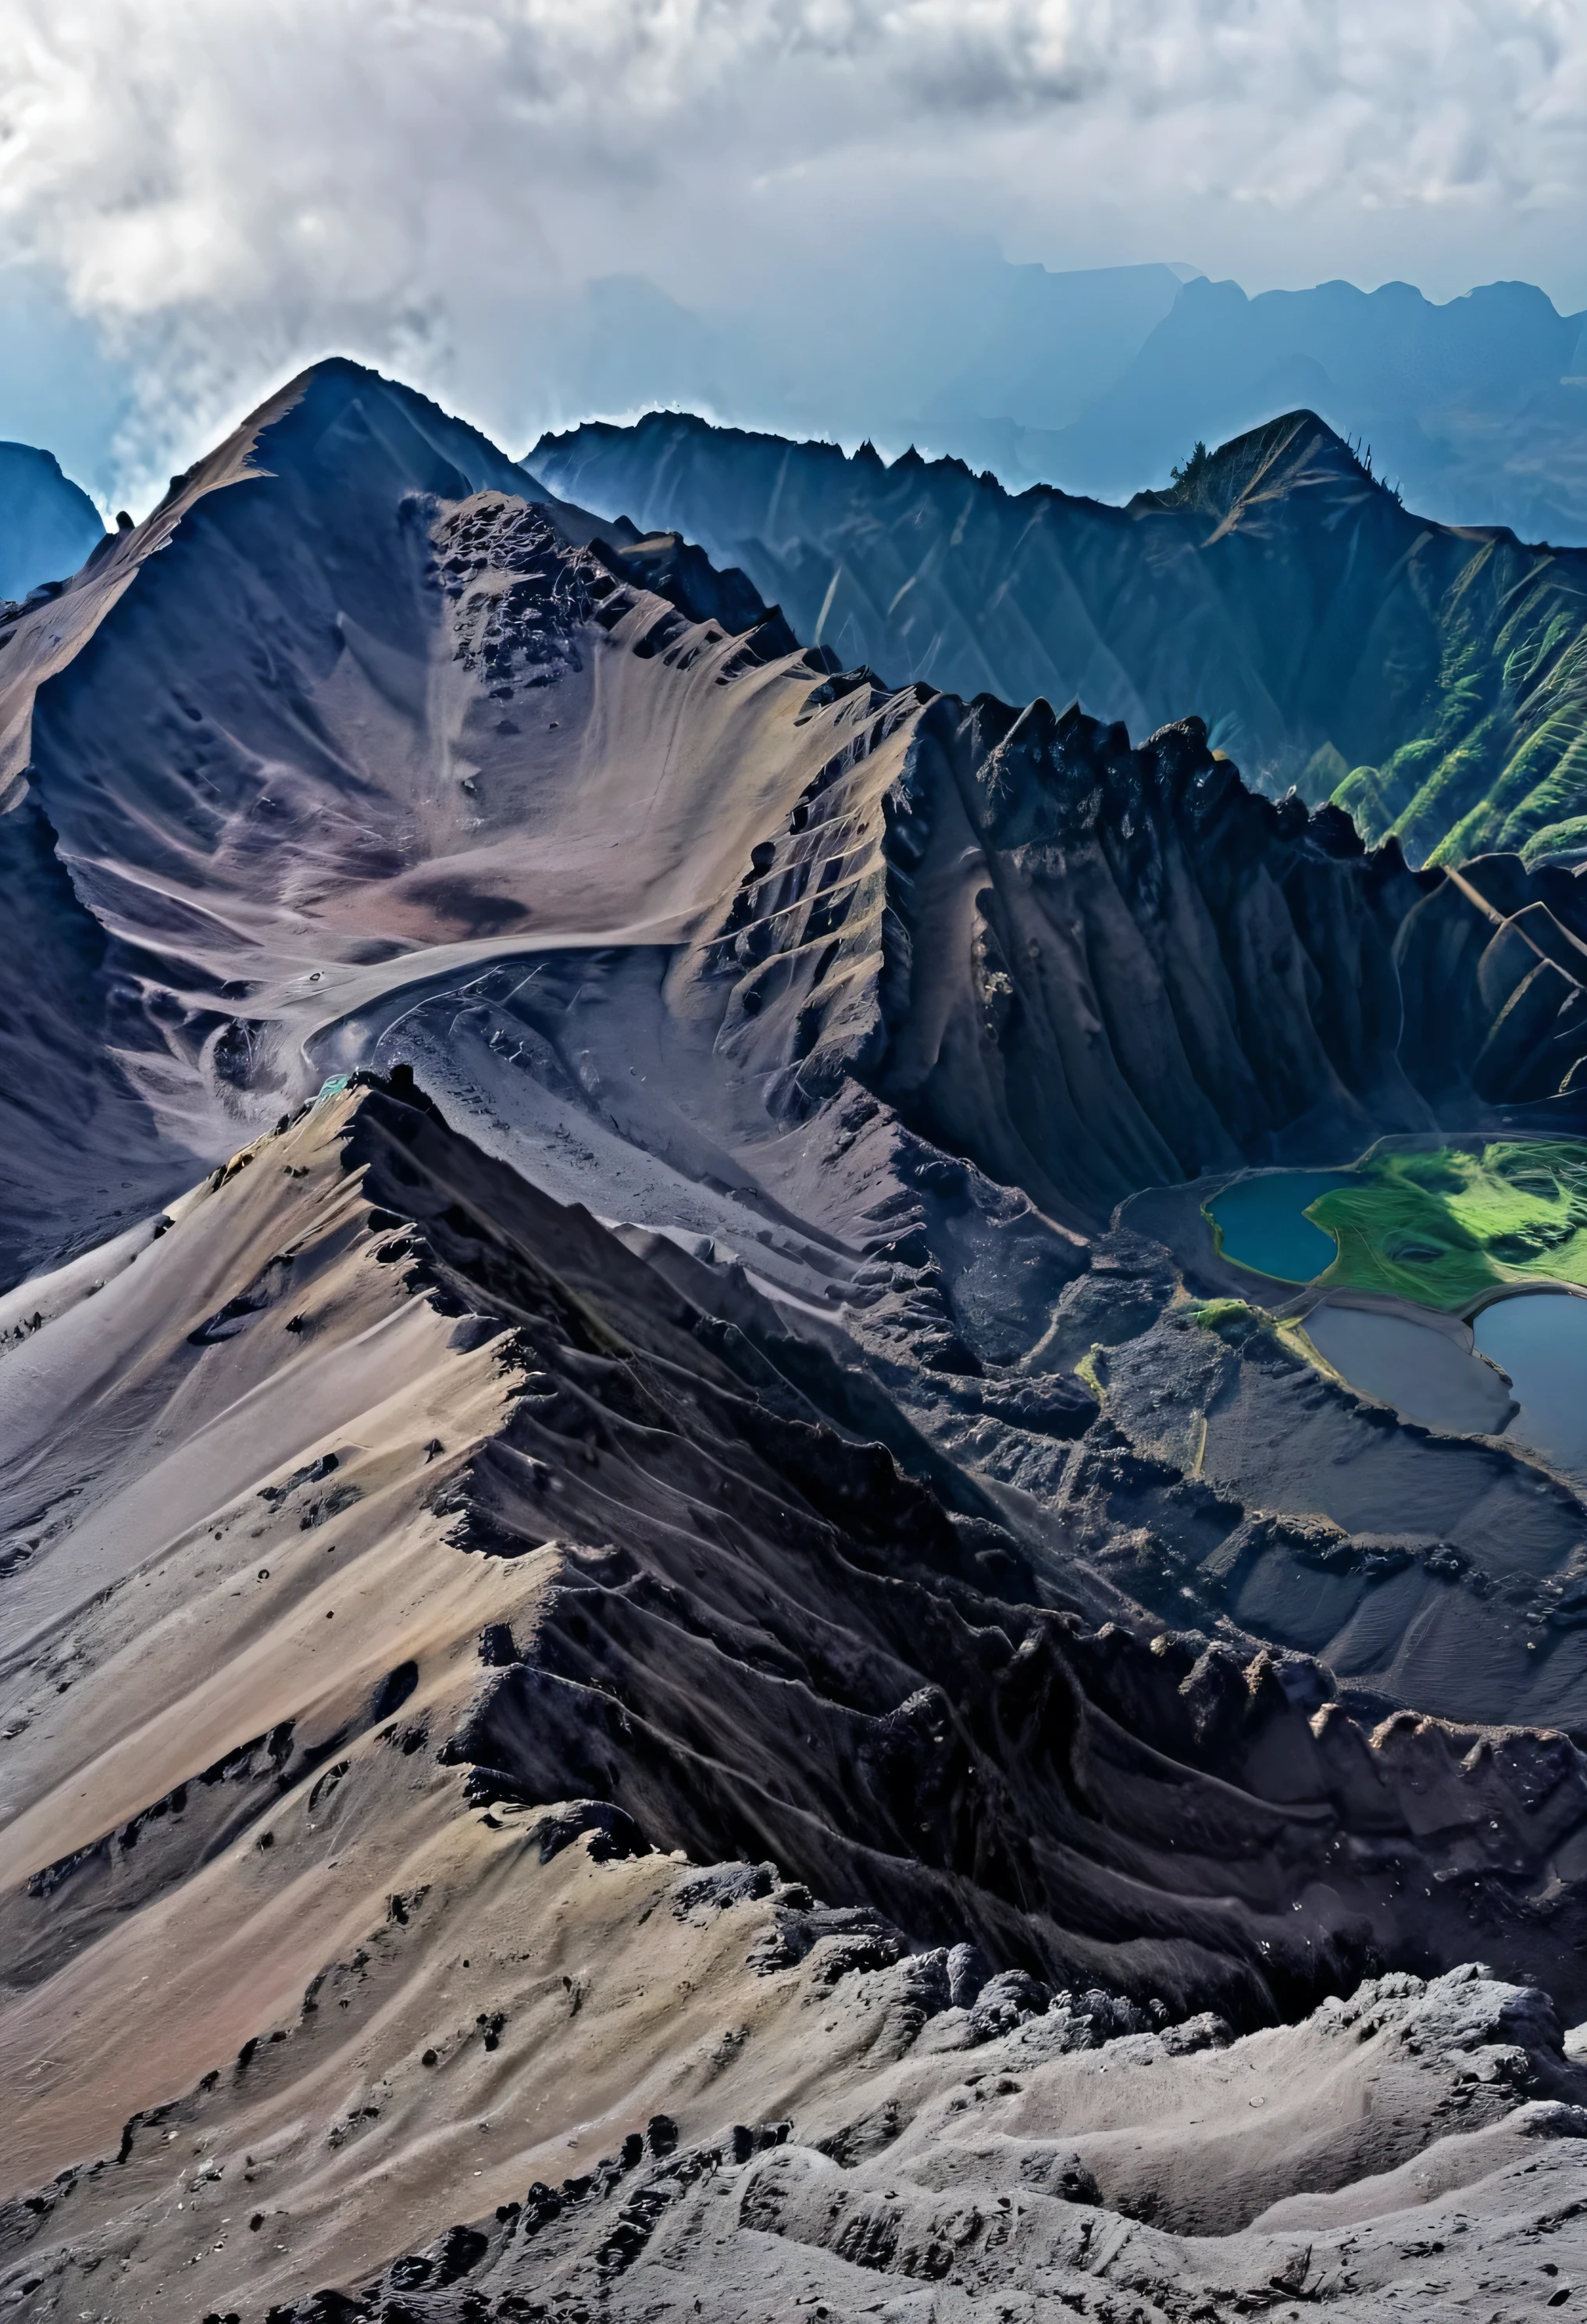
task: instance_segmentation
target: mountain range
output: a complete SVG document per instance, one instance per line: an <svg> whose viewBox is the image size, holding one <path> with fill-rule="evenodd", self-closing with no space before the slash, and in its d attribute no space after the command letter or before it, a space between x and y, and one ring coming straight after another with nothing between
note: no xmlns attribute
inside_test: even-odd
<svg viewBox="0 0 1587 2324"><path fill-rule="evenodd" d="M768 300L753 310L712 302L685 303L643 275L615 274L567 291L540 308L510 400L549 428L592 415L622 421L659 405L788 438L872 438L890 457L910 447L992 472L1015 493L1036 482L1120 503L1139 489L1164 486L1199 438L1216 445L1297 407L1315 410L1418 507L1447 524L1505 524L1524 538L1587 545L1587 314L1560 312L1542 289L1521 281L1491 282L1440 303L1399 281L1367 291L1343 281L1254 294L1186 264L1140 264L1066 271L1008 263L989 249L940 247L834 283L823 305Z"/></svg>
<svg viewBox="0 0 1587 2324"><path fill-rule="evenodd" d="M941 418L919 440L977 462L982 447L969 434L955 441L942 420L1004 417L1001 442L987 429L988 462L1010 486L1044 480L1113 502L1167 475L1198 438L1213 444L1266 423L1277 411L1305 405L1373 455L1373 465L1411 503L1449 523L1505 525L1524 536L1580 544L1587 539L1587 315L1561 315L1542 290L1524 282L1495 282L1439 305L1402 281L1366 292L1345 281L1248 296L1236 282L1188 279L1123 364L1103 340L1079 398L1043 393L1049 374L1035 364L1021 379L996 339L960 387L940 399Z"/></svg>
<svg viewBox="0 0 1587 2324"><path fill-rule="evenodd" d="M1193 714L1260 789L1342 804L1370 842L1395 835L1414 862L1443 862L1495 851L1563 857L1587 844L1587 768L1581 743L1587 708L1587 552L1523 545L1507 530L1441 526L1416 515L1315 414L1300 411L1193 459L1168 491L1139 493L1121 509L1038 486L1017 495L953 460L881 456L722 429L688 417L654 412L629 429L592 424L535 446L528 464L555 489L650 530L676 530L784 604L798 632L901 681L1068 703L1138 732Z"/></svg>
<svg viewBox="0 0 1587 2324"><path fill-rule="evenodd" d="M1145 264L1059 272L968 250L898 264L835 286L824 308L769 304L757 313L687 306L642 276L610 276L547 306L518 383L518 401L555 425L592 415L623 420L659 405L784 437L873 440L891 457L912 447L992 472L1013 492L1038 482L1120 503L1142 487L1163 487L1199 438L1214 445L1305 407L1363 451L1412 505L1449 524L1505 524L1524 538L1587 544L1587 314L1561 312L1535 284L1501 281L1437 304L1404 281L1364 290L1346 281L1254 294L1186 265Z"/></svg>
<svg viewBox="0 0 1587 2324"><path fill-rule="evenodd" d="M940 235L867 267L834 270L822 302L788 300L774 265L760 289L677 290L630 272L538 293L519 283L512 330L474 337L466 367L435 374L437 391L462 392L498 439L515 442L593 417L623 421L657 406L708 414L719 422L796 438L873 439L890 458L911 446L992 472L1013 492L1038 482L1113 502L1166 484L1199 438L1214 446L1296 408L1310 409L1363 452L1413 506L1448 524L1506 524L1523 539L1587 544L1584 315L1562 312L1536 284L1500 281L1437 302L1404 281L1366 290L1342 281L1254 294L1181 262L1066 269L1008 262L992 246ZM0 283L0 405L9 434L48 444L104 507L142 489L125 480L132 447L159 438L166 426L125 342L113 347L39 272L14 265ZM65 574L39 569L24 586Z"/></svg>
<svg viewBox="0 0 1587 2324"><path fill-rule="evenodd" d="M828 629L678 530L589 511L571 454L537 477L415 392L339 360L304 374L0 632L0 872L17 936L0 960L1 1972L0 2291L17 2317L429 2319L1056 2314L1444 2316L1478 2290L1528 2314L1581 2280L1587 2000L1587 1477L1518 1440L1491 1378L1481 1427L1414 1419L1308 1353L1293 1303L1220 1247L1203 1205L1255 1167L1345 1166L1371 1144L1561 1148L1587 1130L1587 908L1570 864L1503 850L1423 863L1326 799L1253 788L1190 701L1153 726L855 665ZM1253 563L1313 520L1379 624L1455 616L1389 580L1401 508L1310 419L1222 455L1153 505L1083 514L1157 545L1136 575ZM1472 608L1506 543L1457 537ZM904 469L933 492L991 493L958 471ZM1567 590L1561 559L1511 591Z"/></svg>

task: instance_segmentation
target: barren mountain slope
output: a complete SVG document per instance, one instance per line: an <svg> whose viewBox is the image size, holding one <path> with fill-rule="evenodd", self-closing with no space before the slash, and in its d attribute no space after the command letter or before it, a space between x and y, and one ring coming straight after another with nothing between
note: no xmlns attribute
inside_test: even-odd
<svg viewBox="0 0 1587 2324"><path fill-rule="evenodd" d="M19 878L38 936L8 959L13 1250L77 1250L125 1220L337 1071L411 1062L473 1138L554 1194L677 1237L698 1261L748 1260L764 1288L844 1320L927 1432L1042 1504L1093 1505L1068 1449L1096 1411L1074 1367L1093 1340L1130 1339L1165 1310L1173 1267L1089 1240L1133 1189L1256 1160L1344 1161L1381 1130L1574 1124L1587 923L1571 875L1495 857L1459 873L1409 873L1394 845L1366 854L1340 815L1254 798L1189 721L1140 747L1080 716L884 689L792 650L745 583L664 540L584 549L576 513L483 496L424 501L413 477L461 486L498 456L404 391L337 364L312 375L177 487L166 512L95 566L9 649L18 733L41 669L25 803L0 835L58 852ZM1462 1719L1519 1713L1586 1724L1574 1632L1543 1659L1473 1600L1462 1618L1493 1631L1481 1655L1453 1653L1440 1542L1487 1573L1488 1454L1435 1462L1435 1491L1396 1433L1377 1515L1359 1496L1329 1511L1343 1526L1421 1545L1393 1586L1414 1650L1362 1611L1378 1592L1360 1575L1299 1618L1280 1581L1311 1553L1286 1534L1219 1581L1259 1633L1329 1653L1375 1696ZM1250 1508L1306 1517L1353 1434L1326 1394L1315 1454L1289 1471L1270 1463L1315 1377L1269 1361L1259 1336L1237 1358L1250 1436L1196 1418L1224 1377L1161 1350L1186 1412L1182 1443L1219 1447L1226 1517L1166 1526L1125 1588L1161 1609L1206 1607L1202 1570ZM1541 1530L1505 1528L1514 1588L1565 1587L1575 1539L1569 1498ZM366 643L382 622L396 642L383 693ZM23 1292L14 1328L51 1311L48 1292ZM1173 1449L1169 1476L1212 1455ZM1498 1477L1531 1473L1507 1446ZM1228 1289L1196 1259L1186 1281Z"/></svg>
<svg viewBox="0 0 1587 2324"><path fill-rule="evenodd" d="M1212 2284L1293 2267L1301 2240L1238 2233L1298 2190L1342 2190L1318 2227L1506 2176L1587 2121L1544 1997L1458 1977L1424 1998L1415 1978L1222 2054L1230 2029L1261 2025L1391 1958L1444 1972L1474 1947L1580 2006L1587 1988L1571 1905L1587 1818L1582 1764L1560 1738L1473 1738L1414 1720L1368 1739L1314 1662L1090 1625L1112 1594L1096 1572L1020 1544L894 1419L913 1477L842 1424L853 1383L763 1310L757 1337L698 1306L584 1213L562 1211L466 1144L402 1085L328 1096L243 1153L104 1284L2 1360L9 1560L5 1939L8 2279L19 2311L162 2316L173 2301L259 2311L436 2243L390 2279L401 2293L489 2280L488 2305L408 2311L514 2315L571 2271L567 2307L634 2263L674 2205L729 2199L720 2234L752 2236L702 2273L677 2236L665 2267L722 2312L774 2313L821 2249L888 2277L1104 2284L1122 2246L1110 2207L1212 2245L1135 2244L1130 2266ZM851 2175L820 2227L798 2191L833 2165L807 2151L724 2180L757 2135L683 2165L668 2149L789 2116L846 2172L889 2149L887 2196ZM1022 2248L968 2227L977 2190L1021 2190ZM1283 2129L1259 2159L1235 2129L1259 2103ZM1161 2135L1164 2093L1207 2137ZM1380 2122L1356 2094L1386 2076L1394 2098ZM892 2231L838 2231L881 2199Z"/></svg>
<svg viewBox="0 0 1587 2324"><path fill-rule="evenodd" d="M459 992L503 1000L502 961L533 954L512 988L537 1002L549 951L582 955L565 1007L586 1006L592 949L650 944L661 1039L698 1052L692 1121L647 1120L629 1145L733 1185L722 1154L856 1074L937 1138L1082 1223L1142 1183L1444 1119L1472 1124L1555 1098L1580 1055L1582 913L1570 876L1499 861L1459 881L1408 876L1396 848L1363 857L1342 818L1271 811L1210 758L1194 721L1133 753L1122 729L879 687L800 651L745 583L663 540L601 546L575 511L504 499L501 455L406 392L339 363L306 375L14 632L2 665L20 811L0 822L0 848L43 914L35 950L9 961L10 1102L30 1116L7 1145L6 1234L14 1266L101 1233L316 1084L313 1058L351 1063L398 1022L413 1030ZM63 1074L44 1011L64 987L88 1037ZM497 1023L491 1035L531 1066L506 1087L543 1110L533 1043ZM71 887L49 899L27 865L51 836ZM1498 940L1525 913L1542 933Z"/></svg>
<svg viewBox="0 0 1587 2324"><path fill-rule="evenodd" d="M37 954L13 959L7 1025L22 1050L47 1046L39 1004L76 974L79 1088L43 1104L22 1055L6 1089L34 1112L26 1135L8 1141L8 1240L37 1260L72 1229L47 1191L114 1146L139 1166L128 1193L157 1197L237 1139L254 1085L290 1085L300 1032L331 1004L378 992L401 978L377 966L427 946L427 968L466 962L483 936L534 932L542 943L675 925L681 910L732 877L763 815L808 779L765 743L786 725L775 665L792 645L750 593L697 571L702 616L752 607L755 641L630 585L621 552L589 558L576 515L553 503L537 513L482 487L521 481L500 454L417 397L337 364L291 388L184 480L143 527L112 540L62 596L19 619L0 664L0 713L20 814L0 822L0 857L13 883L38 885L29 865L53 836L71 887L48 904ZM734 785L742 796L737 821L719 810ZM106 1203L83 1227L100 1229L121 1206ZM692 605L687 570L669 584Z"/></svg>

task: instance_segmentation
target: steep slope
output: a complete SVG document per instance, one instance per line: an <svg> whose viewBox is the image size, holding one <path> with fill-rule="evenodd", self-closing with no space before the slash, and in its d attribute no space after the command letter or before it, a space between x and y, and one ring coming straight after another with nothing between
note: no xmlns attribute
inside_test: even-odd
<svg viewBox="0 0 1587 2324"><path fill-rule="evenodd" d="M1434 525L1407 511L1323 423L1303 411L1194 460L1180 484L1114 509L1037 486L1016 497L953 461L900 460L714 429L687 417L653 413L630 429L594 425L537 444L528 463L557 488L647 526L675 529L738 565L785 605L797 630L900 681L914 677L960 693L1068 702L1140 733L1195 711L1258 787L1277 794L1294 784L1313 802L1335 791L1370 840L1398 834L1413 862L1456 860L1498 848L1547 853L1580 844L1587 707L1587 552L1523 548L1509 532Z"/></svg>
<svg viewBox="0 0 1587 2324"><path fill-rule="evenodd" d="M1339 813L1253 798L1189 720L1140 746L1082 716L885 688L796 648L748 585L664 539L597 542L576 511L470 488L500 456L406 392L340 364L296 384L13 637L10 715L27 797L6 827L46 852L24 886L40 912L36 948L11 958L13 1248L77 1249L168 1194L195 1151L220 1157L338 1071L412 1064L482 1145L559 1196L631 1222L676 1280L748 1262L747 1285L846 1323L919 1425L1045 1508L1092 1495L1069 1452L1097 1408L1072 1367L1091 1343L1143 1333L1175 1296L1167 1256L1112 1256L1103 1229L1133 1191L1259 1159L1342 1160L1383 1130L1572 1128L1582 1106L1583 918L1573 877L1497 856L1458 874L1409 872L1393 844L1369 854ZM1462 1673L1426 1621L1429 1650L1390 1677L1375 1646L1355 1665L1367 1691L1454 1717L1492 1717L1518 1682L1497 1640ZM1165 1610L1264 1498L1253 1455L1230 1446L1227 1520L1168 1544L1126 1587ZM1242 1599L1258 1633L1288 1640L1277 1581L1306 1550L1285 1538ZM1575 1540L1568 1499L1530 1543L1518 1588L1560 1579ZM1540 1715L1582 1723L1574 1647L1535 1675ZM1451 1463L1429 1557L1488 1489ZM8 1328L51 1314L50 1292L24 1286ZM1315 1509L1304 1469L1284 1485L1279 1515ZM1506 1451L1503 1494L1531 1489L1532 1471ZM860 1425L891 1442L874 1398ZM1443 1585L1417 1556L1429 1607ZM1394 1476L1418 1464L1394 1438Z"/></svg>
<svg viewBox="0 0 1587 2324"><path fill-rule="evenodd" d="M770 1108L799 1119L857 1077L924 1133L1079 1227L1094 1227L1132 1186L1199 1176L1234 1163L1344 1154L1368 1134L1486 1117L1522 1125L1577 1117L1583 923L1576 879L1557 870L1529 876L1514 858L1490 858L1460 874L1409 873L1395 844L1368 853L1339 810L1257 799L1207 748L1197 720L1163 729L1139 750L1082 715L937 698L919 710L902 780L873 752L897 711L864 682L846 694L849 743L752 865L731 907L688 956L689 973L717 998L717 1048L760 1083Z"/></svg>
<svg viewBox="0 0 1587 2324"><path fill-rule="evenodd" d="M798 2107L802 2135L849 2163L954 2106L961 2052L1026 2029L986 2064L1038 2069L1027 2105L976 2122L981 2135L1039 2136L1044 2107L1080 2135L1064 2079L1112 2034L1126 2073L1226 2041L1207 2006L1247 2027L1309 2004L1383 1959L1445 1972L1475 1944L1503 1971L1545 1977L1569 2011L1587 1999L1575 1868L1587 1828L1587 1765L1562 1738L1392 1722L1369 1738L1315 1662L1095 1622L1112 1594L1093 1569L1022 1544L895 1418L907 1469L844 1424L853 1378L766 1314L751 1331L695 1301L583 1212L561 1210L462 1139L404 1083L328 1095L195 1192L113 1277L0 1358L8 1579L4 2053L13 2102L1 2147L12 2285L26 2315L113 2257L117 2316L157 2315L192 2265L210 2297L280 2298L441 2236L466 2185L470 2216L513 2202L641 2109L691 2140L714 2135L725 2106ZM1403 1977L1371 2019L1433 2048L1383 2136L1335 2126L1235 2181L1118 2152L1105 2108L1081 2139L1068 2199L1157 2209L1170 2228L1232 2232L1292 2191L1407 2164L1438 2128L1490 2135L1521 2101L1567 2102L1566 2131L1583 2087L1541 1997L1454 1981L1420 2013ZM177 2213L196 2160L200 2195L233 2174L219 2238ZM1483 2144L1441 2184L1522 2162L1524 2133ZM1308 2071L1305 2042L1250 2056L1278 2091ZM1494 2089L1462 2063L1507 2043L1516 2053ZM633 1923L661 1904L660 1951Z"/></svg>
<svg viewBox="0 0 1587 2324"><path fill-rule="evenodd" d="M179 1141L168 1141L117 1059L123 1043L141 1038L136 993L112 966L112 946L100 922L82 905L57 853L55 832L36 800L0 817L0 901L8 935L9 973L0 975L0 1115L5 1122L0 1176L0 1281L7 1282L99 1240L179 1189L191 1176L194 1156Z"/></svg>
<svg viewBox="0 0 1587 2324"><path fill-rule="evenodd" d="M375 965L426 944L457 964L485 933L605 934L635 921L668 927L699 881L722 882L751 843L762 794L749 779L742 821L701 824L700 779L756 765L758 725L779 724L778 694L759 674L793 645L751 594L685 569L665 586L722 591L729 617L749 603L765 643L703 619L685 671L662 656L681 620L668 599L626 586L622 550L591 561L576 515L552 501L538 516L487 488L522 481L503 455L417 397L334 364L291 388L184 479L144 525L109 541L66 592L13 623L0 666L0 776L32 813L0 820L0 849L20 884L45 815L70 881L38 896L40 951L11 957L17 1050L40 1052L35 1076L19 1054L6 1099L31 1111L28 1133L6 1140L5 1239L25 1263L74 1231L65 1195L113 1142L128 1155L143 1200L157 1202L202 1158L229 1151L248 1122L248 1088L291 1075L291 1013L322 1013L331 992L379 989ZM72 976L90 978L77 1057L88 1084L53 1102L57 1068L40 1001ZM578 717L518 722L562 678L577 700ZM687 703L700 706L693 752L667 777L673 732ZM593 668L615 632L609 696ZM650 853L624 844L625 822L657 837ZM102 1117L133 1124L124 1141L105 1137ZM101 1232L114 1206L97 1206L82 1229Z"/></svg>
<svg viewBox="0 0 1587 2324"><path fill-rule="evenodd" d="M0 443L0 601L21 601L38 586L65 580L77 571L104 534L104 526L88 495L65 476L52 454L21 444Z"/></svg>

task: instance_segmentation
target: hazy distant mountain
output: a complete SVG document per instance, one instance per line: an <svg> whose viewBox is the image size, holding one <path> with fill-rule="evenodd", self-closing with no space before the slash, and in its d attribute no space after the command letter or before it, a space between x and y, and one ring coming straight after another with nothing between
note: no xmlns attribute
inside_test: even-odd
<svg viewBox="0 0 1587 2324"><path fill-rule="evenodd" d="M659 406L690 409L785 432L875 438L901 451L913 436L948 429L959 451L984 438L985 457L1017 464L1022 431L1061 429L1081 420L1102 387L1124 372L1174 304L1188 270L1156 264L1056 273L976 253L861 286L843 285L816 311L809 303L766 313L690 309L641 275L607 276L565 293L540 309L526 390L551 426L598 416L621 419ZM957 327L942 330L944 298L950 298Z"/></svg>
<svg viewBox="0 0 1587 2324"><path fill-rule="evenodd" d="M1587 543L1587 315L1561 316L1542 290L1524 283L1492 283L1440 306L1403 282L1365 292L1343 281L1257 295L1163 264L1060 272L988 260L952 269L953 331L939 327L947 283L907 279L872 286L864 329L841 299L817 315L803 301L785 316L697 315L641 278L613 278L572 295L549 320L536 363L543 377L542 407L568 418L624 418L659 405L687 409L748 428L956 456L1017 490L1036 480L1118 503L1167 479L1198 438L1217 443L1302 406L1362 447L1416 508L1448 523L1508 523L1523 538Z"/></svg>
<svg viewBox="0 0 1587 2324"><path fill-rule="evenodd" d="M1178 263L1067 270L1007 263L990 244L937 244L865 272L826 270L819 299L802 294L770 267L760 302L733 306L679 296L641 273L613 273L539 299L520 331L479 346L449 383L502 440L668 407L755 430L956 456L1018 490L1037 480L1118 502L1163 484L1198 438L1214 444L1299 407L1315 410L1345 438L1372 446L1374 463L1419 510L1448 523L1509 523L1522 538L1587 544L1587 314L1560 315L1542 290L1521 281L1490 284L1439 305L1403 282L1366 292L1344 281L1255 295ZM116 490L113 446L159 434L159 417L138 406L134 381L19 270L0 282L0 434L45 442L101 495Z"/></svg>
<svg viewBox="0 0 1587 2324"><path fill-rule="evenodd" d="M64 475L53 454L20 444L0 442L0 599L19 600L41 582L68 578L78 570L104 532L102 521L88 495Z"/></svg>
<svg viewBox="0 0 1587 2324"><path fill-rule="evenodd" d="M604 514L682 532L782 605L797 632L899 683L919 678L959 694L1069 701L1140 733L1195 711L1250 781L1276 795L1294 784L1313 802L1337 791L1369 840L1398 834L1414 861L1525 847L1532 855L1587 846L1587 553L1524 549L1509 532L1443 527L1411 513L1315 416L1300 412L1194 462L1179 484L1115 508L1038 486L1016 497L954 461L880 456L718 429L685 416L653 414L630 429L592 425L537 445L528 465L555 489Z"/></svg>
<svg viewBox="0 0 1587 2324"><path fill-rule="evenodd" d="M1543 291L1522 282L1491 284L1440 306L1403 282L1367 294L1343 281L1248 298L1235 282L1189 281L1119 376L1051 441L1026 441L1024 466L1073 490L1116 499L1165 479L1198 438L1214 443L1304 404L1343 435L1371 446L1376 473L1396 482L1414 506L1447 522L1508 524L1525 539L1587 541L1587 315L1560 316Z"/></svg>

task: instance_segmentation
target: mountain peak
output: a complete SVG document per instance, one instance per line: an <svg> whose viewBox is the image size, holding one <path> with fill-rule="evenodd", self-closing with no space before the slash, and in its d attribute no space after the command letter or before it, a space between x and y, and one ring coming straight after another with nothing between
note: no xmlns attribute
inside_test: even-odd
<svg viewBox="0 0 1587 2324"><path fill-rule="evenodd" d="M1313 803L1335 792L1373 840L1398 830L1413 862L1448 848L1580 847L1582 785L1567 756L1580 730L1581 655L1565 645L1587 628L1587 552L1528 549L1498 530L1444 526L1406 511L1368 444L1348 443L1307 399L1214 448L1186 446L1175 483L1115 507L1038 484L1016 495L946 461L846 459L841 451L657 413L633 428L586 429L540 444L533 458L549 483L595 507L698 542L715 564L742 567L763 598L784 606L795 632L899 682L916 678L957 695L1069 700L1138 734L1196 712L1256 787L1277 797L1294 785ZM1482 684L1448 694L1457 661Z"/></svg>
<svg viewBox="0 0 1587 2324"><path fill-rule="evenodd" d="M457 497L486 486L522 493L523 472L481 431L449 414L425 394L344 355L323 358L296 375L244 421L232 440L257 447L269 441L271 461L310 462L318 467L350 458L360 470L374 458L386 470L400 466L410 473L413 486Z"/></svg>
<svg viewBox="0 0 1587 2324"><path fill-rule="evenodd" d="M1213 451L1198 441L1166 488L1136 495L1130 508L1203 512L1216 518L1220 529L1234 524L1257 503L1297 494L1334 496L1370 491L1398 506L1398 493L1373 474L1369 452L1360 453L1314 410L1299 408L1232 438Z"/></svg>

